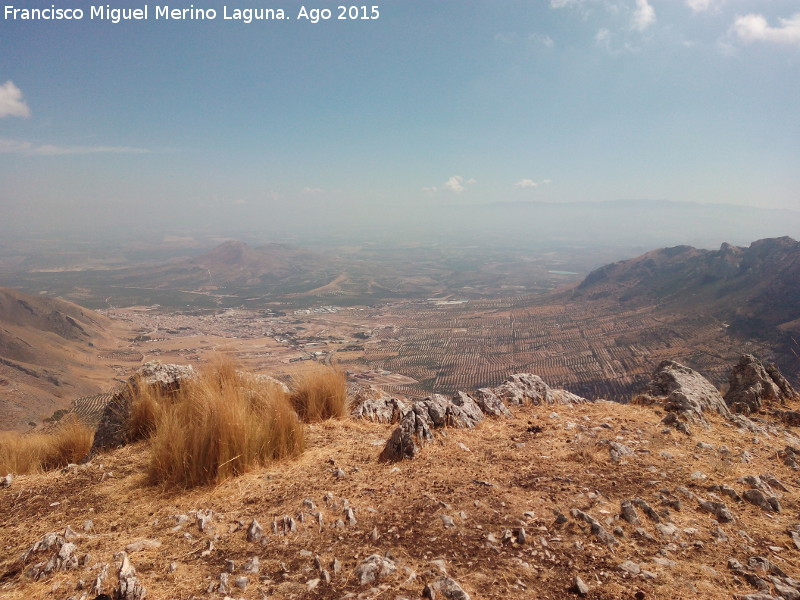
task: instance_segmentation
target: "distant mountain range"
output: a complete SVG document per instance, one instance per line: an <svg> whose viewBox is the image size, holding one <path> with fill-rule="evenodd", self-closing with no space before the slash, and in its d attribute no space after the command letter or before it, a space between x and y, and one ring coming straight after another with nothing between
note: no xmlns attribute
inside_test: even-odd
<svg viewBox="0 0 800 600"><path fill-rule="evenodd" d="M650 303L670 312L710 315L726 322L732 334L772 341L789 374L798 374L800 368L800 242L788 237L757 240L745 248L724 243L718 250L705 250L684 246L654 250L636 258L607 265L594 270L572 292L573 298L598 299L614 299L623 304Z"/></svg>
<svg viewBox="0 0 800 600"><path fill-rule="evenodd" d="M325 267L328 262L325 256L301 247L273 243L252 247L243 242L232 240L224 243L199 256L172 262L161 266L142 269L133 268L124 272L124 279L148 280L151 285L158 287L178 285L193 289L223 286L250 287L304 277Z"/></svg>

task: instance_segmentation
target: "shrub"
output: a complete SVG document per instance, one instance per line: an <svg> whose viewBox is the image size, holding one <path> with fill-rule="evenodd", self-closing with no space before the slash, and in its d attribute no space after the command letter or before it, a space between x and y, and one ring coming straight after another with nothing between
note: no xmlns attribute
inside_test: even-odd
<svg viewBox="0 0 800 600"><path fill-rule="evenodd" d="M293 381L291 399L292 404L295 410L302 420L306 422L314 422L334 418L342 418L346 416L348 411L347 388L344 374L330 367L321 367L308 372L298 377Z"/></svg>
<svg viewBox="0 0 800 600"><path fill-rule="evenodd" d="M244 472L250 468L278 459L299 454L304 448L304 432L284 390L274 382L261 380L257 376L239 371L230 363L220 362L204 369L199 376L185 383L173 401L161 404L156 411L156 426L153 434L149 473L153 481L189 487L220 481Z"/></svg>
<svg viewBox="0 0 800 600"><path fill-rule="evenodd" d="M60 468L70 463L76 463L86 456L90 450L94 434L92 430L71 416L66 416L56 431L48 434L43 433L29 434L14 432L0 432L0 476L10 473L21 474Z"/></svg>
<svg viewBox="0 0 800 600"><path fill-rule="evenodd" d="M158 385L147 385L141 378L128 388L132 396L129 414L125 424L125 437L130 442L149 437L155 432L156 426L165 406L169 400Z"/></svg>

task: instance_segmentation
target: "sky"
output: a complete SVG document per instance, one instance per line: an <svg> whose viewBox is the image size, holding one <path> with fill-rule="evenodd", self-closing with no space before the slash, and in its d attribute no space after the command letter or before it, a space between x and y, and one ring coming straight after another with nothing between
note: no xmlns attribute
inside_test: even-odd
<svg viewBox="0 0 800 600"><path fill-rule="evenodd" d="M389 0L367 5L371 19L340 20L336 3L269 0L194 0L194 9L217 11L216 19L156 19L156 7L185 8L191 5L117 1L95 5L82 1L3 0L0 40L0 231L83 230L94 228L288 227L306 220L343 222L356 215L377 219L398 215L425 220L429 207L510 202L591 202L630 199L720 203L800 210L800 3L793 0ZM148 9L148 19L114 22L89 18L90 6ZM24 20L15 8L84 9L82 20ZM237 8L282 9L286 19L248 22L224 18L224 5L231 16ZM314 23L300 14L330 8L332 18Z"/></svg>

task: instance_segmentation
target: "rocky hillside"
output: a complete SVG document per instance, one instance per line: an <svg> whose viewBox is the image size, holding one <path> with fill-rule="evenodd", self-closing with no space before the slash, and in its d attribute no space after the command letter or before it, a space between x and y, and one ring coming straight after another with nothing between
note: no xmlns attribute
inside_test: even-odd
<svg viewBox="0 0 800 600"><path fill-rule="evenodd" d="M148 485L143 472L147 441L96 455L90 462L55 472L7 479L0 493L0 519L4 540L0 554L0 594L5 598L385 598L565 598L788 599L800 596L800 476L799 398L763 365L746 357L731 374L731 390L724 400L699 374L673 362L660 365L639 404L625 405L588 401L548 387L538 376L520 375L495 388L413 403L366 389L356 394L353 418L308 426L309 447L304 455L211 487L179 492ZM760 404L743 405L758 396Z"/></svg>
<svg viewBox="0 0 800 600"><path fill-rule="evenodd" d="M786 326L800 317L800 243L788 237L758 240L746 248L723 244L717 251L697 249L689 246L679 246L654 250L636 258L603 266L589 274L576 290L576 294L591 298L610 295L626 302L643 300L688 308L695 306L702 308L703 312L717 312L730 318L734 325L751 328L756 325L771 327Z"/></svg>
<svg viewBox="0 0 800 600"><path fill-rule="evenodd" d="M98 346L112 344L114 337L109 320L91 311L62 300L28 295L8 288L0 288L0 429L27 428L29 422L41 423L41 419L49 417L55 410L68 408L72 398L100 392L114 375L114 371L98 360Z"/></svg>
<svg viewBox="0 0 800 600"><path fill-rule="evenodd" d="M711 315L725 322L733 334L770 341L774 344L782 366L790 378L796 380L800 335L800 243L789 237L757 240L748 247L740 247L724 244L716 251L680 246L655 250L636 258L607 265L590 273L574 292L575 297L590 300L611 298L627 304L647 303L660 305L665 310L690 314Z"/></svg>

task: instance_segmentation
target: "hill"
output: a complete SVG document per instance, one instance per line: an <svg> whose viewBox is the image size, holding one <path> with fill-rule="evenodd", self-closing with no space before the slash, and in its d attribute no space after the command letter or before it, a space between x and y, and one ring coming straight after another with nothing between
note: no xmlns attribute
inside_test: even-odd
<svg viewBox="0 0 800 600"><path fill-rule="evenodd" d="M411 461L383 462L378 457L396 425L351 418L308 425L306 453L213 486L180 492L149 484L144 473L149 450L147 441L96 456L90 463L53 472L15 477L0 493L0 522L6 538L0 552L0 593L10 600L34 597L93 598L101 592L124 598L178 598L421 598L586 598L609 600L658 598L723 600L795 598L800 586L797 465L800 445L796 427L786 427L768 410L753 419L707 412L686 434L664 424L665 404L635 405L567 400L567 404L508 405L514 415L485 418L472 428L441 430ZM797 399L782 408L797 410Z"/></svg>
<svg viewBox="0 0 800 600"><path fill-rule="evenodd" d="M100 315L71 303L57 299L31 296L8 288L0 288L0 428L27 428L31 422L39 424L57 410L68 408L72 399L104 390L116 373L108 364L114 360L104 360L98 355L103 349L117 347L118 326Z"/></svg>
<svg viewBox="0 0 800 600"><path fill-rule="evenodd" d="M576 299L597 300L617 300L621 305L654 304L664 311L683 314L710 315L724 322L732 334L766 340L773 343L780 360L794 378L797 372L796 364L799 347L794 337L800 332L800 243L789 237L757 240L747 247L738 247L725 243L716 251L683 246L654 250L636 258L604 266L590 273L572 294Z"/></svg>

